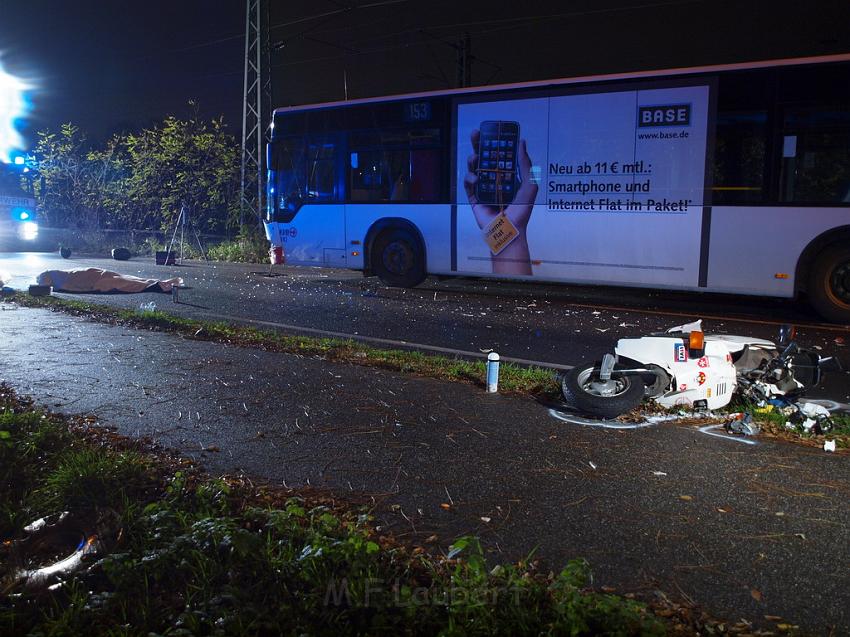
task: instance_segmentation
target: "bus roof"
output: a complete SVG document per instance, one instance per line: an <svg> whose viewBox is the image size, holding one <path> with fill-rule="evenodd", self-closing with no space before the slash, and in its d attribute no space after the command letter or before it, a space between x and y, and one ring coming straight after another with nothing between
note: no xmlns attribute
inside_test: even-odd
<svg viewBox="0 0 850 637"><path fill-rule="evenodd" d="M592 82L610 81L704 73L734 71L786 66L840 62L850 61L850 53L819 56L814 56L761 61L690 67L680 67L658 70L605 74L504 84L411 93L385 96L281 107L275 109L273 115L315 109L319 109L433 97L463 95L511 89L556 86Z"/></svg>

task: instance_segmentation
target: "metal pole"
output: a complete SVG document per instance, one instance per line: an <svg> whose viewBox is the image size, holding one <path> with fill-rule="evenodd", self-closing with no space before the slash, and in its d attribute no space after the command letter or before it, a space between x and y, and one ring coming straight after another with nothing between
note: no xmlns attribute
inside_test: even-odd
<svg viewBox="0 0 850 637"><path fill-rule="evenodd" d="M262 222L263 185L264 181L262 156L263 152L264 133L263 118L266 110L262 104L271 82L266 81L268 62L263 63L263 58L269 56L264 43L268 39L264 31L264 0L246 0L246 26L245 59L243 90L243 117L241 183L240 224Z"/></svg>
<svg viewBox="0 0 850 637"><path fill-rule="evenodd" d="M242 140L241 180L240 205L240 228L244 225L246 174L246 152L248 109L249 56L251 32L250 25L250 18L251 0L246 0L246 21L245 44L244 67L243 92Z"/></svg>

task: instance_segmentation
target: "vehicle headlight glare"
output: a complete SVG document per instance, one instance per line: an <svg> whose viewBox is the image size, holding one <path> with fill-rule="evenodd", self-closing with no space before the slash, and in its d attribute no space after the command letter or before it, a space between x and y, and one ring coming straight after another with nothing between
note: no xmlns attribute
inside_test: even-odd
<svg viewBox="0 0 850 637"><path fill-rule="evenodd" d="M23 222L21 230L21 236L23 239L28 241L36 239L38 232L38 224L34 222Z"/></svg>

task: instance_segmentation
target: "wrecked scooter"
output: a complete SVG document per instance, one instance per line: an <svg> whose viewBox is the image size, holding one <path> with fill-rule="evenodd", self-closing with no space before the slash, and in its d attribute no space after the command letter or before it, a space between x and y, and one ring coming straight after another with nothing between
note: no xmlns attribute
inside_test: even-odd
<svg viewBox="0 0 850 637"><path fill-rule="evenodd" d="M614 418L635 408L646 397L666 408L684 407L706 410L718 409L728 405L737 389L753 402L766 402L780 397L786 401L796 400L807 388L819 384L822 364L829 360L796 345L791 330L784 328L780 335L781 351L772 341L742 336L704 334L700 320L692 323L672 328L665 333L618 340L613 354L606 354L601 361L579 364L562 376L562 390L566 403L581 411L600 418Z"/></svg>

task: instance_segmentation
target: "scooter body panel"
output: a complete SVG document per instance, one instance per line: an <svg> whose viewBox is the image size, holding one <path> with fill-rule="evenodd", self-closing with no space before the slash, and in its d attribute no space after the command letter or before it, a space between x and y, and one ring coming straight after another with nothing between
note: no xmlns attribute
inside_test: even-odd
<svg viewBox="0 0 850 637"><path fill-rule="evenodd" d="M616 354L639 362L644 365L657 365L666 371L672 379L667 391L653 399L663 407L692 406L695 401L704 401L709 409L722 408L730 402L736 387L736 372L729 349L724 342L706 339L704 350L697 352L689 350L687 342L682 337L650 337L632 339L620 339L615 349Z"/></svg>

